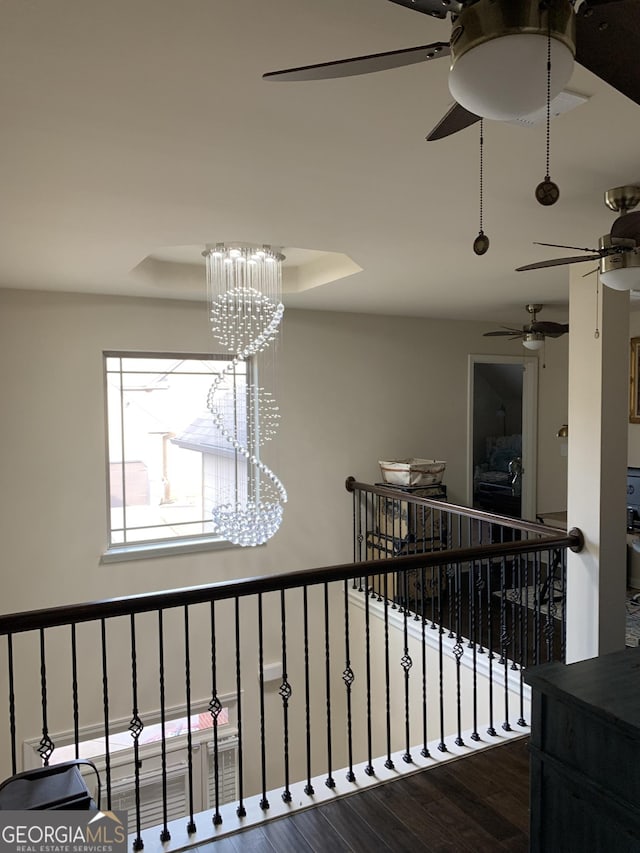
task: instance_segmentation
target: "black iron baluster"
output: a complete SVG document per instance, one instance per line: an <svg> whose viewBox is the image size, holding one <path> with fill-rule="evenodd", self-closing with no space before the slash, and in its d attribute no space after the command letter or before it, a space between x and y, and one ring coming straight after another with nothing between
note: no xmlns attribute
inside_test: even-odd
<svg viewBox="0 0 640 853"><path fill-rule="evenodd" d="M246 809L244 805L244 785L243 762L242 714L241 671L240 621L239 604L239 596L234 597L235 625L235 653L236 675L237 713L238 747L238 778L239 802L236 811L238 817L246 817Z"/></svg>
<svg viewBox="0 0 640 853"><path fill-rule="evenodd" d="M282 659L282 681L279 690L283 705L283 751L285 782L285 786L282 795L282 800L286 803L291 802L289 767L289 742L288 709L289 703L292 693L292 688L288 681L287 662L286 624L285 591L281 590L280 594L281 612L281 637ZM347 583L345 580L345 596Z"/></svg>
<svg viewBox="0 0 640 853"><path fill-rule="evenodd" d="M517 670L516 658L518 657L516 648L517 636L518 636L517 623L521 600L521 588L518 580L516 576L516 557L510 558L511 564L512 588L510 599L511 609L511 637L510 641L512 658L510 667L512 671Z"/></svg>
<svg viewBox="0 0 640 853"><path fill-rule="evenodd" d="M366 697L367 763L364 770L365 774L372 777L375 773L372 761L372 714L371 691L371 658L370 635L370 614L369 597L365 597L365 663Z"/></svg>
<svg viewBox="0 0 640 853"><path fill-rule="evenodd" d="M533 592L534 598L533 624L534 646L534 665L540 664L541 650L541 559L539 553L534 556L534 588Z"/></svg>
<svg viewBox="0 0 640 853"><path fill-rule="evenodd" d="M344 617L345 639L345 667L342 676L346 691L347 722L348 771L346 775L347 781L351 782L355 781L355 775L353 771L353 750L352 727L352 685L355 679L350 660L350 636L349 617L348 594L348 586L347 581L344 581Z"/></svg>
<svg viewBox="0 0 640 853"><path fill-rule="evenodd" d="M501 632L500 636L501 654L500 663L503 667L504 700L505 712L505 717L501 727L506 731L511 731L511 726L509 720L508 670L509 672L508 649L511 641L511 637L507 623L506 588L506 558L502 557L500 561L501 595Z"/></svg>
<svg viewBox="0 0 640 853"><path fill-rule="evenodd" d="M391 722L390 699L390 666L389 643L389 599L387 594L388 574L385 572L383 581L384 587L384 647L385 669L385 708L386 730L386 740L387 756L384 766L388 769L394 769L395 765L391 757Z"/></svg>
<svg viewBox="0 0 640 853"><path fill-rule="evenodd" d="M74 733L74 755L77 760L79 757L79 712L78 689L77 649L76 642L76 626L73 622L70 627L71 631L71 651L72 673L72 709Z"/></svg>
<svg viewBox="0 0 640 853"><path fill-rule="evenodd" d="M461 567L459 562L455 564L455 574L454 579L455 583L456 641L453 648L453 653L456 660L456 701L457 723L458 732L455 741L456 745L461 746L465 744L462 735L461 679L461 659L464 653L464 647L462 642L461 625L462 620L461 607Z"/></svg>
<svg viewBox="0 0 640 853"><path fill-rule="evenodd" d="M430 757L430 752L427 745L427 725L428 721L427 700L427 675L426 652L426 627L427 619L425 613L425 593L424 595L426 576L426 572L424 568L420 569L423 594L421 604L421 649L422 703L422 727L423 745L421 751L423 757ZM433 597L433 588L432 590L432 599Z"/></svg>
<svg viewBox="0 0 640 853"><path fill-rule="evenodd" d="M560 566L561 578L561 618L560 653L560 659L562 663L566 662L566 626L567 594L566 583L567 579L566 572L566 550L561 551L561 562Z"/></svg>
<svg viewBox="0 0 640 853"><path fill-rule="evenodd" d="M487 587L483 572L482 560L476 563L477 567L477 573L475 583L475 587L477 594L477 610L478 634L476 644L479 654L485 654L483 635L484 626L483 611L483 593ZM491 600L487 599L487 611L490 612L491 606ZM489 630L487 625L487 631Z"/></svg>
<svg viewBox="0 0 640 853"><path fill-rule="evenodd" d="M409 652L408 635L408 614L405 607L403 622L403 654L400 662L404 672L405 727L405 752L402 759L406 763L412 763L413 760L410 751L410 719L409 710L410 706L409 685L410 670L413 663ZM404 594L408 598L408 574L405 570L402 574L405 589Z"/></svg>
<svg viewBox="0 0 640 853"><path fill-rule="evenodd" d="M13 634L7 634L8 652L8 689L9 711L11 750L11 758L12 776L17 773L16 727L15 702L14 658L13 651Z"/></svg>
<svg viewBox="0 0 640 853"><path fill-rule="evenodd" d="M451 564L447 564L446 570L447 584L448 616L448 625L449 627L448 638L453 639L455 635L453 630L454 622L454 616L455 594L453 586L453 581L454 571Z"/></svg>
<svg viewBox="0 0 640 853"><path fill-rule="evenodd" d="M520 647L519 651L520 659L519 663L520 673L519 688L520 710L520 715L516 724L524 728L527 724L524 715L524 687L523 672L526 666L527 631L528 613L528 591L527 587L528 569L528 555L521 555L519 558L519 567L518 572L519 576L520 602Z"/></svg>
<svg viewBox="0 0 640 853"><path fill-rule="evenodd" d="M46 666L45 643L45 636L44 629L40 629L39 633L40 637L40 665L41 687L42 721L42 736L37 750L43 761L43 765L48 767L50 757L56 747L49 736L47 718L48 714L47 699L47 679Z"/></svg>
<svg viewBox="0 0 640 853"><path fill-rule="evenodd" d="M310 708L310 679L309 656L308 608L308 588L305 584L303 588L303 623L304 645L305 700L306 769L307 779L304 789L304 793L311 797L315 792L311 781L311 731ZM368 607L368 598L365 594L365 600Z"/></svg>
<svg viewBox="0 0 640 853"><path fill-rule="evenodd" d="M478 573L478 566L476 562L469 562L469 589L470 593L469 600L470 642L469 644L472 649L472 700L473 730L470 736L473 741L480 741L480 736L478 730L478 691L477 668L478 640L476 636L476 632L477 628L476 624L475 601L475 591Z"/></svg>
<svg viewBox="0 0 640 853"><path fill-rule="evenodd" d="M184 612L185 659L185 691L187 722L187 770L188 792L189 818L187 826L187 831L189 835L196 833L196 825L194 819L193 774L193 756L191 712L191 674L190 651L189 611L188 605L184 605Z"/></svg>
<svg viewBox="0 0 640 853"><path fill-rule="evenodd" d="M554 658L553 643L555 630L554 625L554 621L557 611L555 600L555 576L560 560L560 551L554 551L552 560L547 559L547 569L548 575L547 580L548 588L547 599L548 603L547 608L547 617L544 629L547 651L547 661L552 661ZM548 554L548 558L552 555Z"/></svg>
<svg viewBox="0 0 640 853"><path fill-rule="evenodd" d="M442 567L439 567L438 586L439 590L437 619L438 623L438 655L439 677L439 704L440 726L440 741L437 748L441 752L448 752L447 747L444 739L445 735L444 690L444 679L443 664L444 660L443 647L443 639L444 629L442 626L442 602L440 592L442 573Z"/></svg>
<svg viewBox="0 0 640 853"><path fill-rule="evenodd" d="M163 824L160 834L160 842L170 841L171 835L168 826L167 795L167 764L165 686L164 643L163 618L163 612L160 608L158 612L158 639L159 661L159 691L161 735L161 769L162 803Z"/></svg>
<svg viewBox="0 0 640 853"><path fill-rule="evenodd" d="M111 764L109 730L110 730L109 715L109 701L108 678L107 654L106 631L106 623L104 617L101 620L101 648L102 670L103 704L104 737L105 745L105 772L107 799L107 809L111 810L112 806L111 797Z"/></svg>
<svg viewBox="0 0 640 853"><path fill-rule="evenodd" d="M208 708L212 718L213 732L214 762L214 812L212 821L215 826L222 824L223 820L219 810L220 802L219 750L218 733L219 716L223 708L217 692L217 664L216 631L215 601L211 600L210 606L211 665L211 678L212 682L211 691L211 698Z"/></svg>
<svg viewBox="0 0 640 853"><path fill-rule="evenodd" d="M260 707L260 741L261 763L261 777L262 793L260 802L260 806L263 811L269 810L270 804L267 796L266 763L265 709L264 664L263 610L263 598L262 593L258 593L258 627L259 681Z"/></svg>
<svg viewBox="0 0 640 853"><path fill-rule="evenodd" d="M330 629L329 606L328 584L324 583L324 621L325 643L325 674L326 696L326 715L327 737L327 763L328 767L325 785L331 789L335 787L335 781L332 774L332 741L331 718L331 678L330 655Z"/></svg>
<svg viewBox="0 0 640 853"><path fill-rule="evenodd" d="M489 665L489 672L488 687L489 695L488 699L489 713L489 724L486 732L491 736L496 736L497 734L494 724L494 696L493 673L494 648L493 627L492 574L492 565L490 559L485 562L487 579L487 627L488 645L487 649Z"/></svg>
<svg viewBox="0 0 640 853"><path fill-rule="evenodd" d="M138 700L137 665L135 614L131 613L130 618L131 669L132 679L132 717L130 721L129 728L133 741L134 747L135 801L135 829L136 837L133 843L134 851L143 850L144 843L141 837L140 782L140 775L141 763L139 755L139 739L144 727L139 715Z"/></svg>

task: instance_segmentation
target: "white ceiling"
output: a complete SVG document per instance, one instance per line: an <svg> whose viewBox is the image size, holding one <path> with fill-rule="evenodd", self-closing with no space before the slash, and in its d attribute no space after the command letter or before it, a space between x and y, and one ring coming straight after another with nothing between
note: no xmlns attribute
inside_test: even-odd
<svg viewBox="0 0 640 853"><path fill-rule="evenodd" d="M593 247L615 219L602 203L607 188L640 181L640 108L578 65L568 87L590 97L590 101L552 123L551 176L560 185L561 199L554 208L540 208L532 194L545 172L545 128L485 123L485 231L492 241L488 255L476 258L471 247L478 230L478 126L433 144L423 139L449 107L447 59L360 77L297 84L262 81L264 71L449 39L450 24L381 0L0 0L0 281L4 286L193 299L205 297L194 276L140 276L135 270L150 254L160 258L165 248L235 240L347 254L363 271L329 284L287 295L287 306L507 322L526 322L525 302L545 303L544 320L566 316L568 267L515 274L516 265L572 253L532 246L534 240Z"/></svg>

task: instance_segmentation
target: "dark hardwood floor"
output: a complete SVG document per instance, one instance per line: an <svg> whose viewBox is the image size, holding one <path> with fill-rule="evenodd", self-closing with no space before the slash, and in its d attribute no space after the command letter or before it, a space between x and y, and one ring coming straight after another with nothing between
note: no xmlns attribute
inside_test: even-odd
<svg viewBox="0 0 640 853"><path fill-rule="evenodd" d="M528 739L521 739L504 745L323 805L318 806L197 848L202 853L327 853L387 851L426 851L442 853L521 853L528 851L529 827L529 768Z"/></svg>

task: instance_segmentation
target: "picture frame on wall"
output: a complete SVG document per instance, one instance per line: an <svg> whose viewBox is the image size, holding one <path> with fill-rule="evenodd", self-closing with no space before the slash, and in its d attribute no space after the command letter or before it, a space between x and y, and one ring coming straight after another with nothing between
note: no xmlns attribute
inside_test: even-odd
<svg viewBox="0 0 640 853"><path fill-rule="evenodd" d="M631 338L630 345L630 378L629 421L632 423L640 423L640 337Z"/></svg>

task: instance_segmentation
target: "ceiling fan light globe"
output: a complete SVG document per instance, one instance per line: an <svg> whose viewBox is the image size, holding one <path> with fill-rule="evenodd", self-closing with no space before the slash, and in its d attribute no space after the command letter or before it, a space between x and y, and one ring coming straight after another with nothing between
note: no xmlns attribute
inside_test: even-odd
<svg viewBox="0 0 640 853"><path fill-rule="evenodd" d="M532 332L534 333L527 333L523 339L522 343L524 347L530 350L536 351L541 349L544 344L544 336L538 333Z"/></svg>
<svg viewBox="0 0 640 853"><path fill-rule="evenodd" d="M640 289L640 248L631 250L607 256L600 261L600 278L603 284L609 288L621 291L626 291Z"/></svg>
<svg viewBox="0 0 640 853"><path fill-rule="evenodd" d="M455 59L449 74L449 89L454 99L463 107L476 115L493 120L506 121L527 115L545 106L547 97L547 35L535 33L516 33L493 38L470 49ZM566 44L552 37L551 90L551 100L560 93L571 77L574 61L572 52Z"/></svg>
<svg viewBox="0 0 640 853"><path fill-rule="evenodd" d="M601 280L604 285L611 289L622 291L627 291L640 288L640 270L635 270L622 268L622 269L611 270L601 274Z"/></svg>

